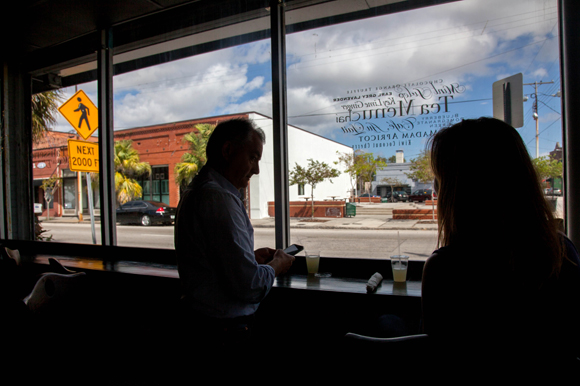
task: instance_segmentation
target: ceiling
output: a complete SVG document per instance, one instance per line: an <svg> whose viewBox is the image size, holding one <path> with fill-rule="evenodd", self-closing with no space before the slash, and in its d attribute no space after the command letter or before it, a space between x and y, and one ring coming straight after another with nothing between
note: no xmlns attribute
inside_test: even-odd
<svg viewBox="0 0 580 386"><path fill-rule="evenodd" d="M2 15L11 23L1 23L4 37L2 55L10 55L10 60L18 59L37 81L50 74L64 81L51 87L64 86L96 79L96 53L101 45L101 31L106 28L110 29L113 42L115 73L120 73L225 47L269 37L269 7L271 0L30 0L21 0L3 6ZM457 0L285 0L287 33L358 19L443 3Z"/></svg>

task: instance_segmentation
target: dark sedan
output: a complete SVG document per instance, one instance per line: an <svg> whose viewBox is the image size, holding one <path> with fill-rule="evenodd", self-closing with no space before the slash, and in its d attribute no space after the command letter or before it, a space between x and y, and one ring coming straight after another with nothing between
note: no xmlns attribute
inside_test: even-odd
<svg viewBox="0 0 580 386"><path fill-rule="evenodd" d="M164 203L155 201L135 200L137 201L130 201L120 206L116 211L117 222L121 224L140 224L144 226L149 226L155 224L172 224L174 221L177 208L171 207Z"/></svg>
<svg viewBox="0 0 580 386"><path fill-rule="evenodd" d="M420 189L422 190L417 190L415 191L410 195L408 197L409 202L423 202L427 200L431 200L432 195L433 193L433 199L436 200L437 196L435 192L434 192L430 189Z"/></svg>
<svg viewBox="0 0 580 386"><path fill-rule="evenodd" d="M392 192L388 192L386 196L384 197L386 198L388 202L407 202L408 198L406 192L402 191L396 191Z"/></svg>

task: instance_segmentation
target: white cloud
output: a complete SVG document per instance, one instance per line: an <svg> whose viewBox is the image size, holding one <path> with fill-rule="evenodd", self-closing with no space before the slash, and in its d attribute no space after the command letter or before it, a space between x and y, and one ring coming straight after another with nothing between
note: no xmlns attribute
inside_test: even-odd
<svg viewBox="0 0 580 386"><path fill-rule="evenodd" d="M290 123L331 138L337 138L336 112L341 110L340 103L333 102L333 98L346 96L349 90L395 85L408 82L442 79L447 83L458 82L466 87L466 96L477 99L474 95L489 92L480 82L485 76L495 80L522 71L525 77L541 80L559 67L552 63L558 58L556 18L556 0L465 0L452 3L295 33L287 36L288 87L287 94ZM236 112L254 111L271 116L272 107L270 77L270 41L264 40L139 70L115 77L114 88L116 97L114 111L116 128L126 128ZM70 131L70 125L61 118L58 127Z"/></svg>

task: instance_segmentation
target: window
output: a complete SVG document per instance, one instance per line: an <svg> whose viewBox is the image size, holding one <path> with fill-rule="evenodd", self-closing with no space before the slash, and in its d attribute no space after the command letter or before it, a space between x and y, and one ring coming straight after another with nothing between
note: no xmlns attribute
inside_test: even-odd
<svg viewBox="0 0 580 386"><path fill-rule="evenodd" d="M353 258L388 258L399 246L414 259L425 259L436 245L436 231L406 233L377 229L323 231L311 228L313 221L323 224L338 220L339 229L352 222L364 223L366 218L383 218L385 224L395 221L388 214L374 215L371 211L389 204L404 208L404 202L391 203L373 202L371 198L399 190L417 194L432 188L432 183L407 176L410 164L419 157L429 137L439 129L460 119L493 114L492 85L496 80L522 72L528 101L524 103L524 125L518 129L532 157L557 153L561 139L557 5L556 0L510 1L467 0L385 14L380 12L399 10L410 5L361 9L342 10L340 15L332 14L333 2L317 4L317 20L310 20L311 8L287 1L286 58L289 160L290 169L316 160L340 171L340 175L316 184L299 183L289 189L289 204L293 223L290 241L304 245L319 244L323 256ZM252 221L272 219L274 195L273 128L271 57L268 14L263 9L258 16L241 15L226 28L219 23L198 24L194 34L180 37L170 52L154 46L152 56L131 52L143 58L129 62L135 71L119 66L114 79L114 139L133 151L149 170L123 170L124 175L139 192L117 196L117 206L129 199L158 201L172 207L177 206L183 186L176 167L191 149L186 136L229 116L248 115L268 134L259 176L254 177L243 194ZM99 177L74 171L68 166L66 141L78 138L75 128L60 115L48 142L34 146L34 203L44 203L40 217L84 217L83 222L74 225L82 237L63 238L58 225L51 228L56 241L92 243L89 213L99 223ZM163 236L148 237L145 244L130 236L136 225L118 225L118 245L173 248L172 225L152 225ZM338 155L370 154L369 163L382 159L392 161L367 176L346 173L347 166ZM63 178L47 211L41 183L52 176ZM96 103L96 81L63 88L64 101L81 89ZM256 228L256 248L274 245L274 228ZM367 202L352 202L359 206L356 216L346 220L340 212L368 188ZM561 180L547 175L548 188L561 188ZM386 177L399 180L388 185L381 181ZM305 198L314 195L314 205L309 207ZM63 77L73 69L60 70ZM117 62L123 64L124 56L118 55ZM88 141L96 141L99 130Z"/></svg>
<svg viewBox="0 0 580 386"><path fill-rule="evenodd" d="M334 230L312 228L303 214L303 229L292 227L292 241L321 250L322 256L371 258L383 259L400 251L415 259L425 259L436 248L437 229L415 232L388 230L398 221L408 227L411 220L396 220L384 212L391 209L410 210L434 208L429 198L412 208L405 202L387 203L373 202L369 196L360 199L353 222L373 224L358 230L347 221L334 219L322 210L330 196L348 197L348 191L358 186L369 195L382 195L383 178L397 179L393 186L397 190L420 191L430 195L433 181L410 179L408 165L420 157L428 139L441 128L467 118L493 115L492 86L495 81L514 74L523 73L525 95L533 95L536 82L544 81L537 94L544 115L540 121L539 154L537 150L533 100L524 103L524 126L518 129L533 158L553 151L561 137L560 109L557 94L560 76L559 71L557 5L555 1L514 2L466 0L304 30L287 35L288 117L294 131L290 132L290 166L296 162L305 168L310 157L338 168L342 173L339 178L317 184L314 191L317 222L337 225ZM337 152L364 156L368 167L378 158L397 161L371 174L360 173L349 181L346 164L338 162ZM416 219L417 229L434 218ZM545 79L554 79L554 83L547 83Z"/></svg>
<svg viewBox="0 0 580 386"><path fill-rule="evenodd" d="M182 37L189 45L182 50L202 50L198 54L120 74L114 77L114 136L120 155L132 157L132 168L118 170L128 186L135 189L118 195L118 205L135 199L162 203L168 208L177 208L182 192L205 163L205 144L217 122L241 116L251 119L266 132L266 142L260 167L260 174L252 177L249 186L242 193L250 219L259 220L268 217L268 202L274 202L272 132L270 41L262 30L263 37L250 39L236 45L223 47L222 42L232 33L227 30L215 29L210 36L204 33ZM117 245L158 248L174 248L174 225L156 210L148 208L146 213L133 215L133 220L117 221ZM274 247L274 228L261 228L255 227L255 247ZM246 28L248 23L243 21L239 28ZM258 26L270 26L261 21Z"/></svg>
<svg viewBox="0 0 580 386"><path fill-rule="evenodd" d="M162 202L168 205L170 204L169 195L169 170L167 166L153 166L151 173L143 175L138 182L143 192L139 198L146 200L150 200Z"/></svg>
<svg viewBox="0 0 580 386"><path fill-rule="evenodd" d="M35 190L34 202L43 204L37 211L38 218L42 221L41 225L44 232L38 236L45 240L68 243L100 244L100 235L96 228L99 224L100 203L99 198L99 179L96 174L87 178L87 172L78 171L75 155L68 154L72 146L73 152L77 145L98 142L98 130L84 140L80 133L87 129L87 121L81 119L82 111L74 111L82 102L97 104L96 91L96 82L61 89L58 94L49 92L44 94L44 98L51 100L57 108L69 102L75 106L66 117L56 109L53 115L56 120L52 129L41 133L33 146L33 175ZM46 193L50 190L53 192L47 209ZM80 91L84 93L81 99L90 99L78 101ZM90 189L87 188L87 182L90 178Z"/></svg>

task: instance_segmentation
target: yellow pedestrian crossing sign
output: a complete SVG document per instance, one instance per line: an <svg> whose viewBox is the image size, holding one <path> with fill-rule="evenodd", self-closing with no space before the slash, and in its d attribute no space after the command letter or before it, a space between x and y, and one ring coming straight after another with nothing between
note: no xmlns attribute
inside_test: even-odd
<svg viewBox="0 0 580 386"><path fill-rule="evenodd" d="M59 111L75 129L86 141L98 128L98 110L96 107L88 97L82 90L79 90L57 110Z"/></svg>

